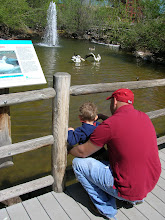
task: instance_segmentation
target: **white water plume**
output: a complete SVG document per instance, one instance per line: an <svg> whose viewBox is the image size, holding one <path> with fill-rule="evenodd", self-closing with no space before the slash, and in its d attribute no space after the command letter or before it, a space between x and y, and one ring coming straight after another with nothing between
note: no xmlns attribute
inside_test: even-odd
<svg viewBox="0 0 165 220"><path fill-rule="evenodd" d="M58 46L58 42L57 25L57 17L56 6L55 2L51 1L47 13L47 25L45 31L45 33L43 39L44 39L43 41L43 45L52 47L57 46Z"/></svg>

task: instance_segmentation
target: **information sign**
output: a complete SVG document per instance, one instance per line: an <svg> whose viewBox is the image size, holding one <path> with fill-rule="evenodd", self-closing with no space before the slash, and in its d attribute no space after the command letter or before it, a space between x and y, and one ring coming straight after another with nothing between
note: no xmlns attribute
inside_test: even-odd
<svg viewBox="0 0 165 220"><path fill-rule="evenodd" d="M41 67L36 53L34 47L31 40L0 40L0 88L7 88L12 87L30 85L43 84L47 83Z"/></svg>

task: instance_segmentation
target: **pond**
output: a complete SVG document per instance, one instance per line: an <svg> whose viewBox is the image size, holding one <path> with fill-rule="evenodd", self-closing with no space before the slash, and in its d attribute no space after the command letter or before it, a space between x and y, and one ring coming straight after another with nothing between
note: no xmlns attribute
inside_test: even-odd
<svg viewBox="0 0 165 220"><path fill-rule="evenodd" d="M11 87L10 92L15 92L40 89L53 86L53 74L57 72L68 72L71 76L71 85L92 84L113 82L136 81L137 79L142 80L149 80L165 78L164 66L152 63L148 63L135 58L132 54L125 53L121 51L115 51L104 45L97 44L87 41L59 38L59 47L42 47L38 45L36 40L33 41L34 46L47 81L47 85L42 85L12 88ZM51 100L43 100L45 101L40 101L25 103L13 106L10 107L11 115L12 137L12 142L14 143L51 134L51 107L52 103ZM1 189L50 174L51 164L51 150L49 146L41 149L18 155L13 158L14 162L14 166L2 169L0 177L0 185ZM165 87L156 87L154 88L134 90L135 98L134 108L147 112L160 109L165 107ZM99 112L110 116L109 107L109 103L105 100L109 93L100 93L102 94L87 95L74 97L70 97L70 103L69 126L76 128L81 125L78 116L78 111L81 104L86 101L92 101L97 105ZM92 52L96 55L101 54L101 61L98 63L93 61L93 59L89 57L86 62L81 62L79 66L71 61L72 54L79 54L83 57L89 53L89 48L95 46L95 51ZM165 134L165 117L161 117L152 121L155 127L157 135L161 136ZM68 185L74 181L74 176L70 176L67 180ZM71 166L72 157L68 155L68 167Z"/></svg>

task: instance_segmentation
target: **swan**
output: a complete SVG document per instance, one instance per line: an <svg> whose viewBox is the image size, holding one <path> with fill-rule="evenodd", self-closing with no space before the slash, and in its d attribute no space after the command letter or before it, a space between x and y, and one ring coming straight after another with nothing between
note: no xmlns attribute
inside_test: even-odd
<svg viewBox="0 0 165 220"><path fill-rule="evenodd" d="M14 68L14 65L6 63L7 57L5 56L4 55L0 61L0 72L4 72L9 71Z"/></svg>
<svg viewBox="0 0 165 220"><path fill-rule="evenodd" d="M13 58L7 58L6 61L7 64L11 64L15 66L18 65L19 65L18 60Z"/></svg>
<svg viewBox="0 0 165 220"><path fill-rule="evenodd" d="M0 63L6 63L7 57L5 56L4 55L0 61Z"/></svg>
<svg viewBox="0 0 165 220"><path fill-rule="evenodd" d="M89 48L90 51L95 51L95 45L93 48Z"/></svg>
<svg viewBox="0 0 165 220"><path fill-rule="evenodd" d="M85 61L85 59L84 59L79 55L76 55L72 56L71 60L76 63L80 63L81 61Z"/></svg>
<svg viewBox="0 0 165 220"><path fill-rule="evenodd" d="M96 58L95 54L91 53L90 54L85 56L85 58L87 58L91 56L93 57L95 61L99 62L101 59L101 57L99 53Z"/></svg>

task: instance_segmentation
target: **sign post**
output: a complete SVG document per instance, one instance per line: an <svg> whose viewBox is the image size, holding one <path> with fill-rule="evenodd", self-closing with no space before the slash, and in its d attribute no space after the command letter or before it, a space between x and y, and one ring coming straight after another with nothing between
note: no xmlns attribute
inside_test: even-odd
<svg viewBox="0 0 165 220"><path fill-rule="evenodd" d="M4 107L0 107L0 147L6 145L10 144L12 143L11 138L11 131L10 114L10 107L8 106ZM9 154L9 157L8 157L1 159L0 160L0 168L8 167L13 165L13 161L12 156L11 158ZM9 93L9 89L1 89L0 92L1 96L3 94L7 94Z"/></svg>

